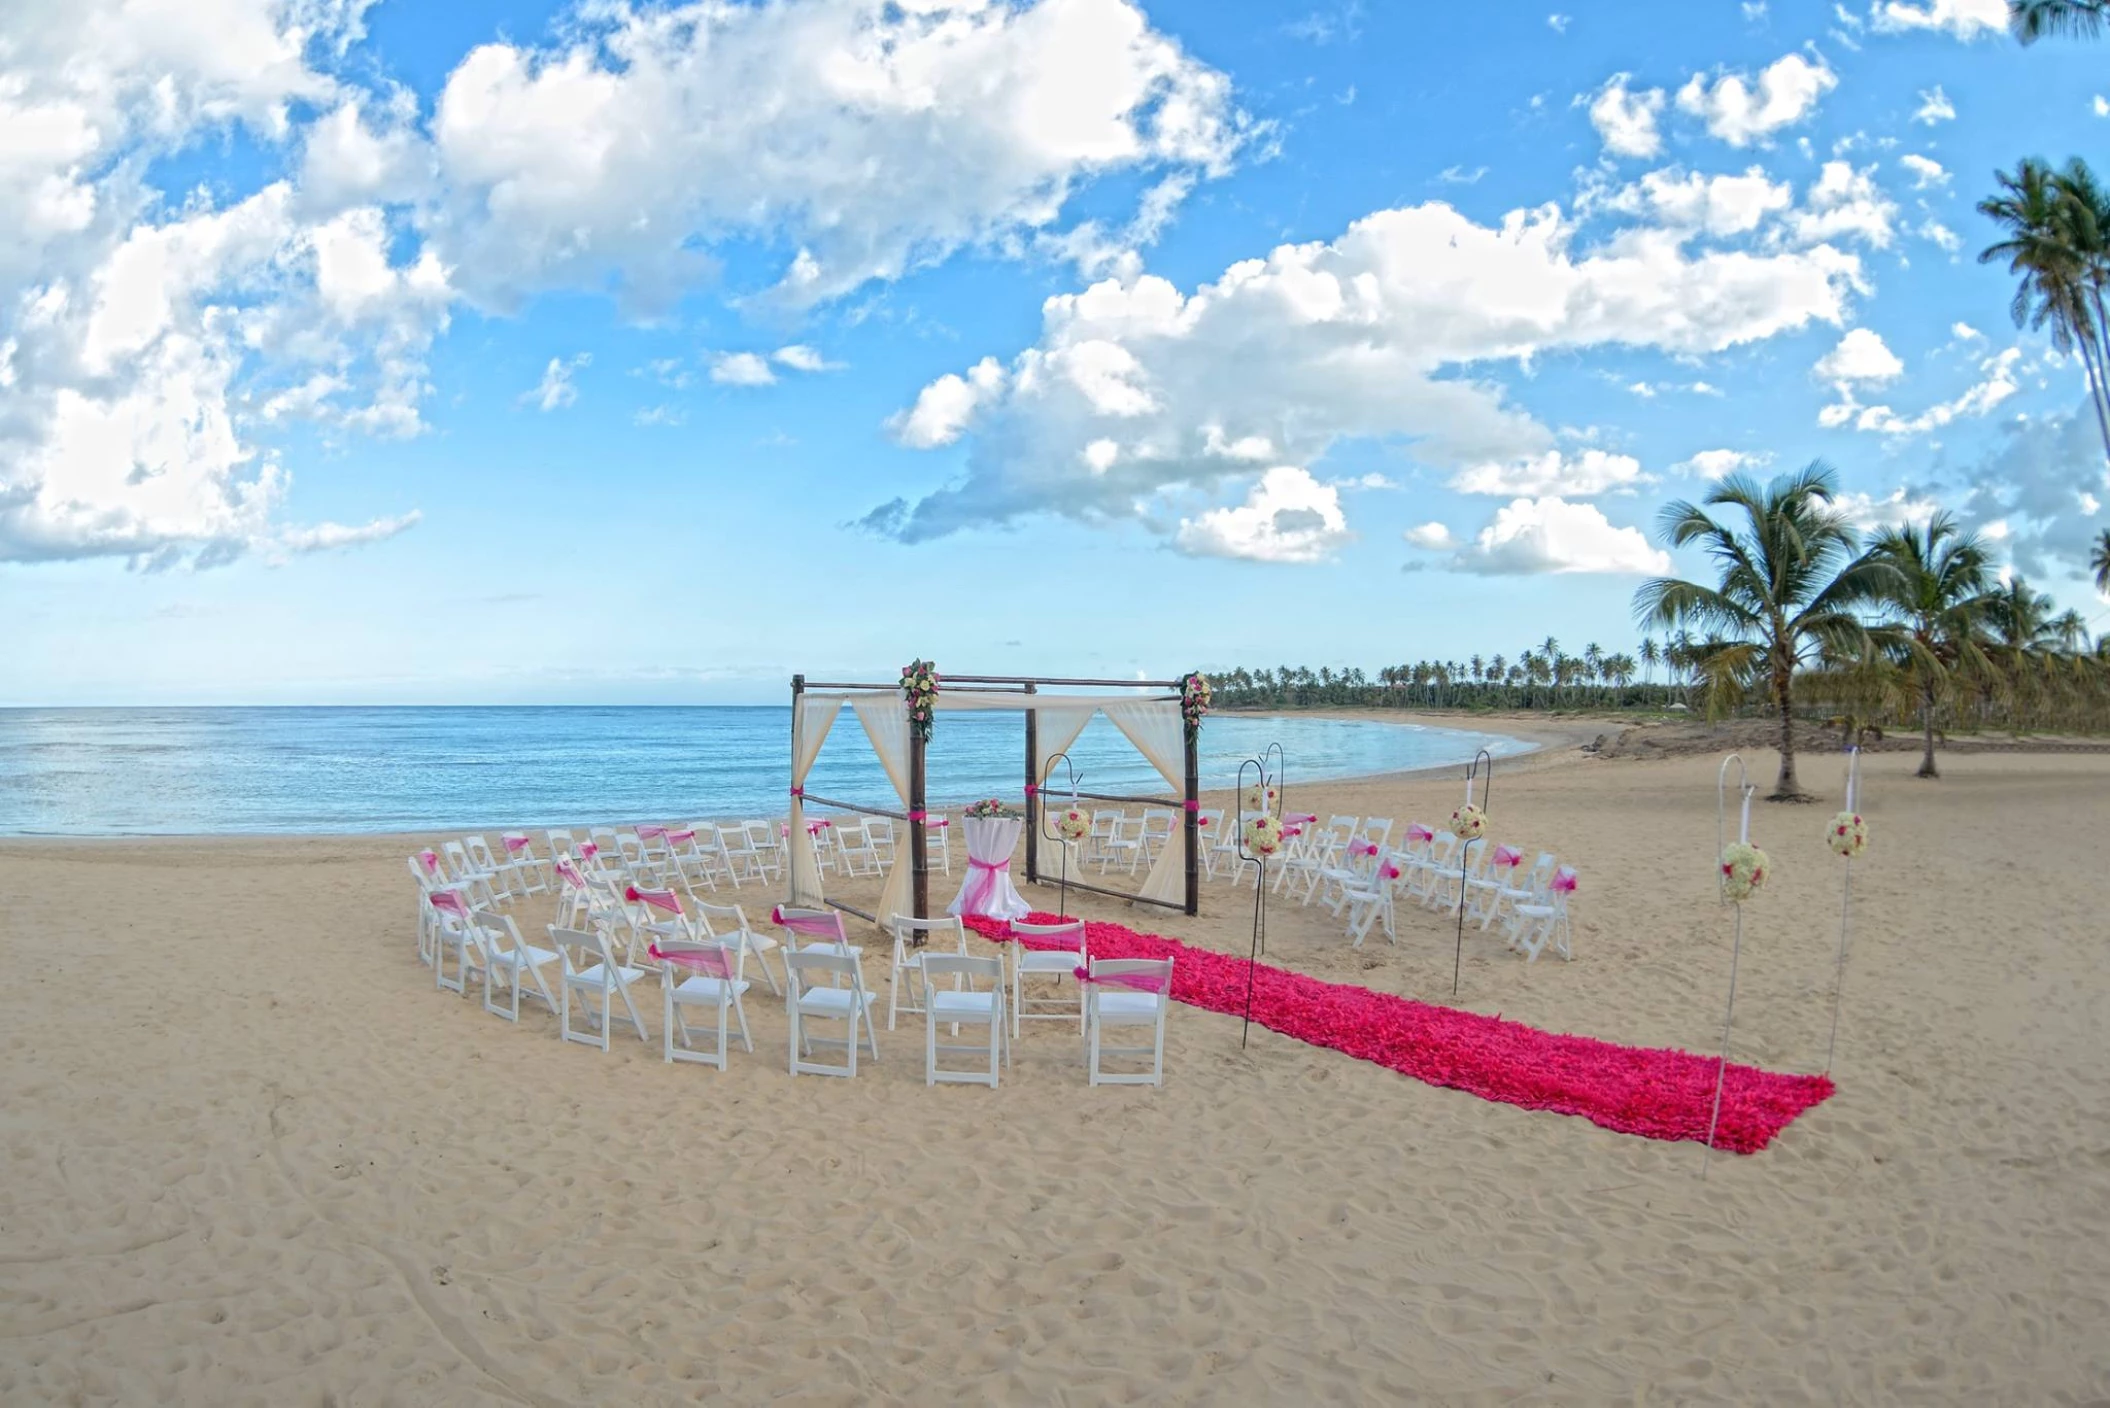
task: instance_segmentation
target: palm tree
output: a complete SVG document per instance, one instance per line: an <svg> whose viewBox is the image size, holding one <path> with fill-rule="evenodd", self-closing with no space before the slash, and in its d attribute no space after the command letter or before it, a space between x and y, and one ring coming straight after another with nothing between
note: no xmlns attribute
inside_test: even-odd
<svg viewBox="0 0 2110 1408"><path fill-rule="evenodd" d="M2110 596L2110 528L2104 528L2100 533L2091 551L2090 566L2098 592Z"/></svg>
<svg viewBox="0 0 2110 1408"><path fill-rule="evenodd" d="M1871 552L1896 570L1883 595L1883 603L1899 617L1897 625L1878 634L1902 665L1919 707L1924 739L1923 758L1918 777L1939 778L1935 754L1935 713L1956 673L1983 674L1988 664L1982 647L1998 595L1989 590L1990 572L1987 551L1975 534L1962 531L1950 513L1936 513L1922 528L1891 528L1877 536Z"/></svg>
<svg viewBox="0 0 2110 1408"><path fill-rule="evenodd" d="M2106 340L2104 289L2110 282L2110 199L2085 163L2075 157L2062 172L2035 158L2026 158L2013 174L1995 173L2002 192L1979 202L1978 211L2001 226L2005 237L1980 252L1980 263L2004 261L2019 283L2009 311L2017 326L2048 328L2052 345L2061 352L2079 352L2106 455L2110 457L2110 340Z"/></svg>
<svg viewBox="0 0 2110 1408"><path fill-rule="evenodd" d="M2110 23L2110 0L2009 0L2010 25L2018 40L2026 45L2046 37L2057 36L2092 39Z"/></svg>
<svg viewBox="0 0 2110 1408"><path fill-rule="evenodd" d="M1728 696L1761 679L1780 719L1780 768L1772 800L1803 800L1795 770L1793 701L1795 671L1822 649L1838 655L1865 654L1866 632L1852 611L1878 597L1896 576L1895 569L1859 551L1856 536L1833 501L1837 491L1835 474L1820 461L1763 485L1742 473L1719 480L1700 505L1674 500L1659 513L1659 538L1671 547L1702 546L1720 578L1714 587L1671 577L1648 581L1634 594L1635 612L1643 625L1698 626L1711 637L1697 646L1710 684L1710 712L1717 714ZM1705 511L1709 506L1733 509L1744 519L1740 527L1719 522Z"/></svg>
<svg viewBox="0 0 2110 1408"><path fill-rule="evenodd" d="M1652 683L1653 672L1660 658L1657 643L1651 635L1644 638L1639 649L1639 659L1644 671L1644 684Z"/></svg>

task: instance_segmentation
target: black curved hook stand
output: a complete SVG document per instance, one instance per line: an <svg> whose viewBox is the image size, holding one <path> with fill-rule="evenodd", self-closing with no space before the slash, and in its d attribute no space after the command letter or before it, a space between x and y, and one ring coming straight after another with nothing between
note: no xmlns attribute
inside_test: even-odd
<svg viewBox="0 0 2110 1408"><path fill-rule="evenodd" d="M1252 770L1264 798L1272 775L1276 790L1275 816L1281 817L1286 791L1286 782L1283 775L1284 751L1279 741L1268 745L1259 757L1241 762L1237 777L1235 846L1241 863L1253 863L1256 867L1254 912L1245 1013L1241 1036L1241 1049L1246 1046L1250 1028L1252 999L1258 956L1265 951L1265 915L1267 858L1247 851L1245 829L1247 818L1245 799L1248 785L1245 780L1248 769ZM1275 761L1277 771L1271 775L1266 764L1269 757Z"/></svg>
<svg viewBox="0 0 2110 1408"><path fill-rule="evenodd" d="M1466 842L1460 846L1461 862L1460 884L1457 901L1457 935L1454 956L1454 976L1453 997L1458 995L1462 962L1462 947L1466 889L1466 876L1472 853L1472 843ZM1494 759L1484 746L1475 755L1468 767L1466 778L1469 787L1476 780L1484 782L1479 808L1485 814L1489 809ZM1481 769L1485 759L1485 771Z"/></svg>
<svg viewBox="0 0 2110 1408"><path fill-rule="evenodd" d="M1058 894L1058 919L1067 920L1066 899L1070 852L1073 844L1057 830L1051 830L1049 824L1049 810L1044 801L1040 808L1043 838L1057 843L1062 860ZM1066 770L1069 791L1074 795L1080 776L1068 754L1065 750L1051 756L1044 766L1040 784L1040 793L1044 800L1049 791L1048 783L1057 762L1061 762Z"/></svg>

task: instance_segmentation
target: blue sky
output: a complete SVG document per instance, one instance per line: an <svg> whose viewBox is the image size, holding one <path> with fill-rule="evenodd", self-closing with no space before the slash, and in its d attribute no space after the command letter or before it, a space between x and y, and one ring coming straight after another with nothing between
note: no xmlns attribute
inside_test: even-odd
<svg viewBox="0 0 2110 1408"><path fill-rule="evenodd" d="M1377 665L1562 641L1632 648L1631 591L1668 560L1646 534L1659 507L1739 464L1763 474L1827 458L1869 524L1953 508L2046 589L2106 625L2080 567L2109 495L2077 365L2008 322L2009 279L1974 259L1992 235L1971 207L2020 156L2101 155L2110 143L2110 78L2100 45L2017 46L1997 27L2001 1L1597 7L831 0L692 8L218 0L173 11L141 0L92 0L0 18L0 196L29 215L0 236L0 594L11 628L0 703L777 701L790 671L873 676L922 654L953 670L1136 673L1281 662Z"/></svg>

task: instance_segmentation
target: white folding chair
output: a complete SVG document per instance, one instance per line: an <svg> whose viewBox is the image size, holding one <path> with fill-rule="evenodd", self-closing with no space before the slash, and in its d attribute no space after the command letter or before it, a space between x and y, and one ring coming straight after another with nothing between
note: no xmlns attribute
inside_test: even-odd
<svg viewBox="0 0 2110 1408"><path fill-rule="evenodd" d="M869 1049L872 1059L878 1059L871 1009L876 998L865 989L859 953L838 951L848 945L819 944L787 952L785 998L789 1031L790 1073L851 1077L856 1075L861 1044ZM840 1039L812 1035L806 1027L812 1021L838 1021L846 1024L846 1036ZM814 1046L844 1046L847 1059L840 1065L810 1060Z"/></svg>
<svg viewBox="0 0 2110 1408"><path fill-rule="evenodd" d="M516 877L514 869L509 862L501 862L494 855L485 836L469 835L463 838L462 844L470 867L488 877L497 896L508 903L516 893Z"/></svg>
<svg viewBox="0 0 2110 1408"><path fill-rule="evenodd" d="M435 947L434 971L436 988L465 994L471 977L486 981L481 934L474 921L478 911L461 888L450 887L435 890L428 897L428 906L436 913L432 939ZM451 979L447 972L447 958L450 953L455 957L455 974Z"/></svg>
<svg viewBox="0 0 2110 1408"><path fill-rule="evenodd" d="M1008 1064L1002 958L935 953L922 954L920 965L925 982L932 984L926 1007L926 1084L951 1083L985 1084L994 1090L999 1084L999 1063ZM956 1036L961 1026L987 1025L987 1070L962 1070L942 1068L939 1063L940 1054L983 1054L982 1046L943 1045L938 1042L938 1027L945 1023ZM948 990L935 985L950 976L954 985Z"/></svg>
<svg viewBox="0 0 2110 1408"><path fill-rule="evenodd" d="M1216 878L1218 854L1224 826L1224 810L1219 807L1200 810L1197 815L1197 827L1199 859L1204 875L1208 878Z"/></svg>
<svg viewBox="0 0 2110 1408"><path fill-rule="evenodd" d="M1388 942L1396 944L1395 897L1405 872L1399 856L1394 852L1382 851L1371 869L1359 880L1344 884L1340 894L1341 907L1346 909L1345 922L1352 947L1361 948L1371 928L1381 922Z"/></svg>
<svg viewBox="0 0 2110 1408"><path fill-rule="evenodd" d="M560 1008L560 1036L565 1041L598 1046L604 1052L610 1051L614 1000L618 995L641 1041L649 1044L649 1036L629 989L647 974L644 970L617 962L606 935L601 929L577 930L551 925L548 933L563 966ZM575 995L582 1003L598 996L599 1011L584 1007L594 1030L575 1029L570 1021Z"/></svg>
<svg viewBox="0 0 2110 1408"><path fill-rule="evenodd" d="M864 826L864 831L877 863L877 872L882 873L892 867L896 857L894 824L891 818L879 816L867 817Z"/></svg>
<svg viewBox="0 0 2110 1408"><path fill-rule="evenodd" d="M1177 823L1177 814L1172 809L1154 807L1144 809L1139 837L1142 843L1142 862L1146 865L1154 864L1157 858L1172 841Z"/></svg>
<svg viewBox="0 0 2110 1408"><path fill-rule="evenodd" d="M1045 925L1014 921L1010 927L1014 937L1032 937L1049 941L1055 946L1039 950L1019 944L1013 961L1011 1017L1014 1039L1023 1020L1070 1020L1070 999L1030 998L1025 985L1028 977L1068 980L1076 987L1075 1011L1080 1037L1086 1034L1086 985L1075 980L1074 972L1087 964L1087 939L1083 920Z"/></svg>
<svg viewBox="0 0 2110 1408"><path fill-rule="evenodd" d="M717 905L698 901L696 906L698 921L706 935L722 939L737 939L745 952L754 957L773 995L782 996L782 991L768 964L766 955L779 947L776 940L751 929L741 906L735 905Z"/></svg>
<svg viewBox="0 0 2110 1408"><path fill-rule="evenodd" d="M1141 816L1131 819L1124 813L1116 813L1109 831L1100 844L1100 871L1102 875L1118 864L1124 866L1126 873L1133 875L1145 857L1145 835L1146 819Z"/></svg>
<svg viewBox="0 0 2110 1408"><path fill-rule="evenodd" d="M765 879L774 879L783 874L786 851L782 841L789 828L785 822L772 823L758 820L749 820L742 823L747 835L749 849L755 857L760 876Z"/></svg>
<svg viewBox="0 0 2110 1408"><path fill-rule="evenodd" d="M560 1008L543 975L542 967L561 961L557 951L527 945L511 917L493 912L476 915L472 921L481 932L482 955L485 967L484 1004L486 1011L518 1023L523 994L539 999L554 1015ZM502 1006L496 998L502 981L510 1002Z"/></svg>
<svg viewBox="0 0 2110 1408"><path fill-rule="evenodd" d="M473 901L483 906L495 905L501 901L494 884L496 877L491 872L472 863L463 844L458 841L446 841L440 847L449 878L453 883L464 888Z"/></svg>
<svg viewBox="0 0 2110 1408"><path fill-rule="evenodd" d="M727 1069L728 1017L737 1019L744 1049L754 1051L742 1000L750 985L743 977L745 949L738 939L701 941L668 938L655 943L652 955L663 963L663 1050L665 1062L688 1061ZM714 1011L713 1049L696 1051L685 1013L704 1007Z"/></svg>
<svg viewBox="0 0 2110 1408"><path fill-rule="evenodd" d="M510 867L514 872L522 894L528 896L544 893L550 888L551 880L546 860L533 854L531 837L526 832L507 832L501 834L501 841L506 853L504 864Z"/></svg>
<svg viewBox="0 0 2110 1408"><path fill-rule="evenodd" d="M452 888L438 868L436 852L424 852L434 858L429 866L418 854L407 858L408 867L418 888L417 905L417 936L420 961L428 965L434 963L436 954L435 932L438 928L439 912L432 903L431 896L439 890Z"/></svg>
<svg viewBox="0 0 2110 1408"><path fill-rule="evenodd" d="M942 816L929 816L925 821L927 867L950 875L949 844L950 825L949 818Z"/></svg>
<svg viewBox="0 0 2110 1408"><path fill-rule="evenodd" d="M1510 945L1524 955L1532 963L1549 945L1565 960L1572 961L1569 895L1575 885L1575 871L1564 867L1557 869L1542 901L1512 905L1509 933Z"/></svg>
<svg viewBox="0 0 2110 1408"><path fill-rule="evenodd" d="M1098 960L1090 963L1087 999L1087 1053L1089 1085L1117 1084L1162 1086L1163 1080L1163 1046L1173 962L1169 960ZM1115 1047L1104 1044L1103 1033L1108 1027L1153 1027L1152 1045L1134 1047ZM1146 1073L1110 1073L1101 1068L1105 1056L1150 1056L1152 1068Z"/></svg>
<svg viewBox="0 0 2110 1408"><path fill-rule="evenodd" d="M955 954L963 956L967 953L965 928L960 918L948 916L931 919L894 915L889 916L886 927L893 940L892 963L888 1008L889 1030L895 1030L898 1013L920 1014L927 1007L930 988L924 969L924 958L934 951L928 946L947 934L952 935ZM905 984L914 984L914 990L905 997L902 990Z"/></svg>
<svg viewBox="0 0 2110 1408"><path fill-rule="evenodd" d="M717 836L716 828L705 822L690 822L683 826L670 829L666 836L672 859L673 871L694 896L694 887L699 884L714 893L720 866L716 850Z"/></svg>
<svg viewBox="0 0 2110 1408"><path fill-rule="evenodd" d="M851 877L875 875L880 873L879 851L871 839L868 822L843 820L833 825L835 852L843 874Z"/></svg>

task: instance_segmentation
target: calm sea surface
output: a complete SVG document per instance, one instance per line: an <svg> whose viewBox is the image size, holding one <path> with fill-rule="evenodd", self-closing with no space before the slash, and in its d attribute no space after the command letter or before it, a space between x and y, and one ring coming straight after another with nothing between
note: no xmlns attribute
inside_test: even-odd
<svg viewBox="0 0 2110 1408"><path fill-rule="evenodd" d="M781 813L788 787L789 708L781 707L460 707L0 709L0 833L57 835L378 832L764 816ZM1377 722L1217 714L1203 726L1203 785L1230 785L1240 761L1276 741L1286 750L1289 783L1461 763L1483 745L1498 756L1530 746L1498 735ZM928 788L934 805L1020 792L1024 770L1021 714L945 715L932 744ZM843 711L806 785L812 793L883 805L896 801L853 714ZM1116 728L1096 717L1071 752L1087 790L1161 791L1162 783Z"/></svg>

